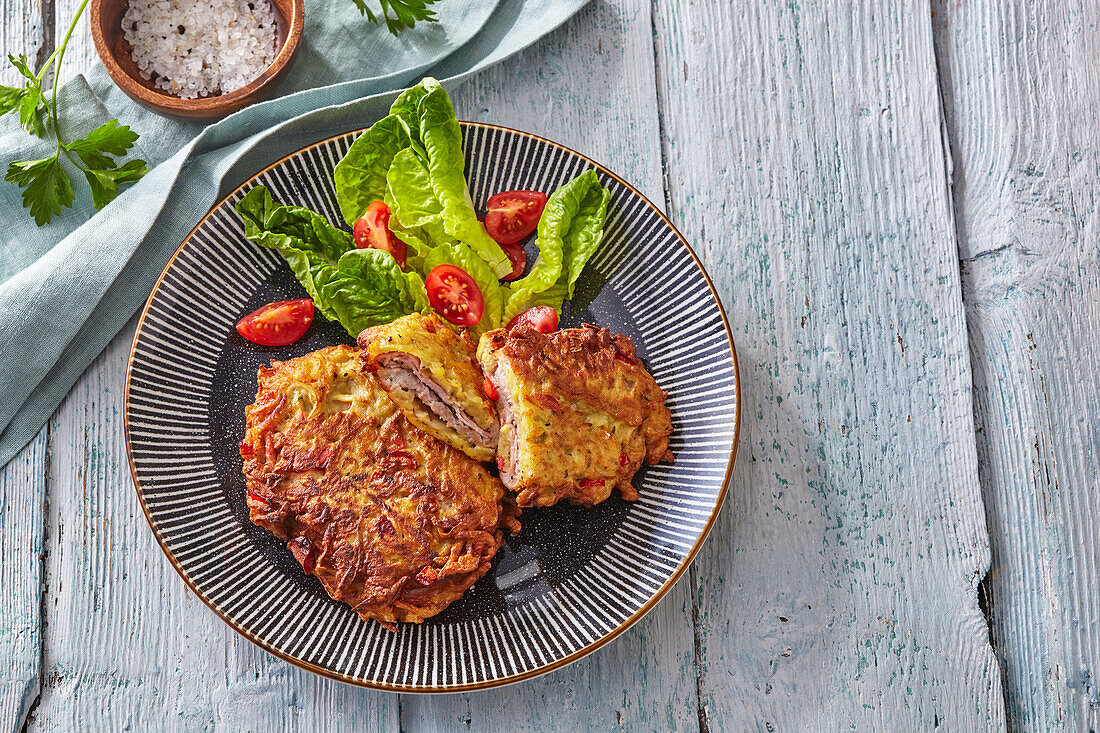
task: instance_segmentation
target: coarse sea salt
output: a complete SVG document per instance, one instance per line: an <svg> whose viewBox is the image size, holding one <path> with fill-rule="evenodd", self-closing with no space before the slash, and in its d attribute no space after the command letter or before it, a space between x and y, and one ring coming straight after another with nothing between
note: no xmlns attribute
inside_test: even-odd
<svg viewBox="0 0 1100 733"><path fill-rule="evenodd" d="M122 20L123 33L133 50L132 57L143 77L154 82L155 86L185 99L202 97L234 91L255 80L273 62L276 51L276 15L269 0L131 0Z"/></svg>

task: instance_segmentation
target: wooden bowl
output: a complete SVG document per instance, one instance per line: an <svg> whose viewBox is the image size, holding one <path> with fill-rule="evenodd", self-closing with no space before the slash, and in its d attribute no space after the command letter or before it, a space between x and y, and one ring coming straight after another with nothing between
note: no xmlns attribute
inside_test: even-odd
<svg viewBox="0 0 1100 733"><path fill-rule="evenodd" d="M184 99L155 87L152 81L143 78L131 54L132 48L123 36L122 21L129 0L91 0L91 26L95 47L101 61L116 85L137 102L159 113L175 117L206 119L218 118L241 109L268 96L289 69L299 47L303 25L304 0L271 0L277 20L277 52L273 61L258 78L241 88L228 93L193 99Z"/></svg>

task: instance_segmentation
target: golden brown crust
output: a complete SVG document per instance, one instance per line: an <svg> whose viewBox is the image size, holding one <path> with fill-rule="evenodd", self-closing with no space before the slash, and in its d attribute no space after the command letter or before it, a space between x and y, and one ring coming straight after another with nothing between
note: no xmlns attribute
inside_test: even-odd
<svg viewBox="0 0 1100 733"><path fill-rule="evenodd" d="M416 426L478 460L491 462L496 452L495 442L498 417L493 403L482 392L484 377L476 360L476 345L465 328L459 334L433 314L428 315L415 313L397 319L393 322L364 330L358 337L363 367L374 370L381 366L380 359L393 354L407 354L414 358L420 366L449 396L447 402L464 413L482 429L489 432L492 438L489 444L475 442L438 418L423 404L403 390L388 390L394 400Z"/></svg>
<svg viewBox="0 0 1100 733"><path fill-rule="evenodd" d="M306 571L315 574L333 598L348 603L363 617L391 625L396 621L419 622L441 611L485 573L502 541L502 525L516 521L502 509L503 487L481 465L410 424L372 377L358 367L358 349L337 345L258 370L257 401L246 408L247 432L240 446L247 483L250 520L283 538Z"/></svg>
<svg viewBox="0 0 1100 733"><path fill-rule="evenodd" d="M511 424L502 428L500 455L514 464L514 471L503 470L520 506L547 506L562 499L589 506L607 498L616 485L628 501L638 497L630 481L644 462L652 464L674 458L668 448L672 417L664 403L666 396L640 362L629 338L586 324L582 327L544 334L527 327L489 332L483 336L477 353L483 368L504 400L510 399Z"/></svg>

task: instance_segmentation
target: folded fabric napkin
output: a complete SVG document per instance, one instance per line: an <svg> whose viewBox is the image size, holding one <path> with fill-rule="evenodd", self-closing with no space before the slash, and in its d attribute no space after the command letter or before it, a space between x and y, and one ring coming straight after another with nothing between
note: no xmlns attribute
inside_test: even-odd
<svg viewBox="0 0 1100 733"><path fill-rule="evenodd" d="M0 181L0 207L5 224L0 240L0 466L10 461L37 433L86 367L143 304L169 257L200 217L218 200L264 166L314 141L369 125L384 115L397 91L430 74L450 86L524 48L568 19L589 0L440 0L435 6L439 22L419 25L396 38L360 17L351 0L307 0L302 48L277 98L252 106L209 126L166 119L138 106L115 87L101 66L69 82L59 94L66 138L78 137L115 116L141 135L132 153L156 168L97 214L82 184L73 208L39 229L22 208L17 187ZM0 121L0 168L12 161L40 158L52 153L52 144L34 141L20 130L14 115Z"/></svg>

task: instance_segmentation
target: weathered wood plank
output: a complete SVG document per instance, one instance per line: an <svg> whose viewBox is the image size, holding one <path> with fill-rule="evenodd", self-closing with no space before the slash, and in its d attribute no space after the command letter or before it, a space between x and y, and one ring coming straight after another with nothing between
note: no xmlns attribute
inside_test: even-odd
<svg viewBox="0 0 1100 733"><path fill-rule="evenodd" d="M1100 671L1100 575L1100 423L1096 419L1100 377L1100 74L1096 61L1100 47L1100 8L1094 2L982 3L936 3L935 21L951 152L956 164L954 198L974 375L979 464L993 545L993 565L986 584L995 645L1005 672L1011 726L1018 730L1093 730L1100 726L1100 695L1096 678Z"/></svg>
<svg viewBox="0 0 1100 733"><path fill-rule="evenodd" d="M574 148L613 168L658 203L663 199L659 133L654 79L651 19L648 4L634 0L613 0L590 5L562 28L522 55L482 74L452 93L456 109L461 118L497 123L535 132ZM404 731L503 731L545 729L564 730L698 730L693 652L692 624L686 584L682 582L639 624L596 654L543 677L494 691L440 697L402 696L401 723Z"/></svg>
<svg viewBox="0 0 1100 733"><path fill-rule="evenodd" d="M74 30L63 60L61 71L63 82L78 74L85 73L94 65L100 62L91 36L90 13L87 9ZM82 0L54 0L55 9L54 36L55 47L60 45Z"/></svg>
<svg viewBox="0 0 1100 733"><path fill-rule="evenodd" d="M22 86L22 75L5 59L8 52L14 55L25 54L30 61L31 67L35 66L44 38L42 0L0 0L0 46L3 50L3 62L0 66L0 84ZM47 12L50 7L47 3Z"/></svg>
<svg viewBox="0 0 1100 733"><path fill-rule="evenodd" d="M44 509L46 486L47 429L43 428L39 435L8 465L0 468L0 559L0 658L0 730L18 730L39 690L41 643L40 627ZM36 64L44 39L42 3L35 0L0 0L0 45L7 53L27 55L32 65ZM0 84L23 85L19 73L5 60L0 67Z"/></svg>
<svg viewBox="0 0 1100 733"><path fill-rule="evenodd" d="M989 549L977 479L968 357L929 11L926 3L732 3L659 0L656 13L658 64L671 213L706 261L727 306L741 358L745 424L727 512L695 567L701 684L705 721L712 730L987 730L1004 724L1000 676L975 593L989 564Z"/></svg>
<svg viewBox="0 0 1100 733"><path fill-rule="evenodd" d="M43 515L46 479L47 428L44 427L36 438L6 466L0 468L0 730L19 730L32 702L38 694L41 651L40 625L44 519Z"/></svg>
<svg viewBox="0 0 1100 733"><path fill-rule="evenodd" d="M93 721L102 730L193 729L238 730L386 730L397 727L397 697L391 694L371 693L315 676L278 660L239 637L188 591L162 554L144 518L131 483L122 432L124 370L133 328L132 324L114 340L77 383L51 422L55 455L50 466L42 696L29 719L29 730L83 730Z"/></svg>

